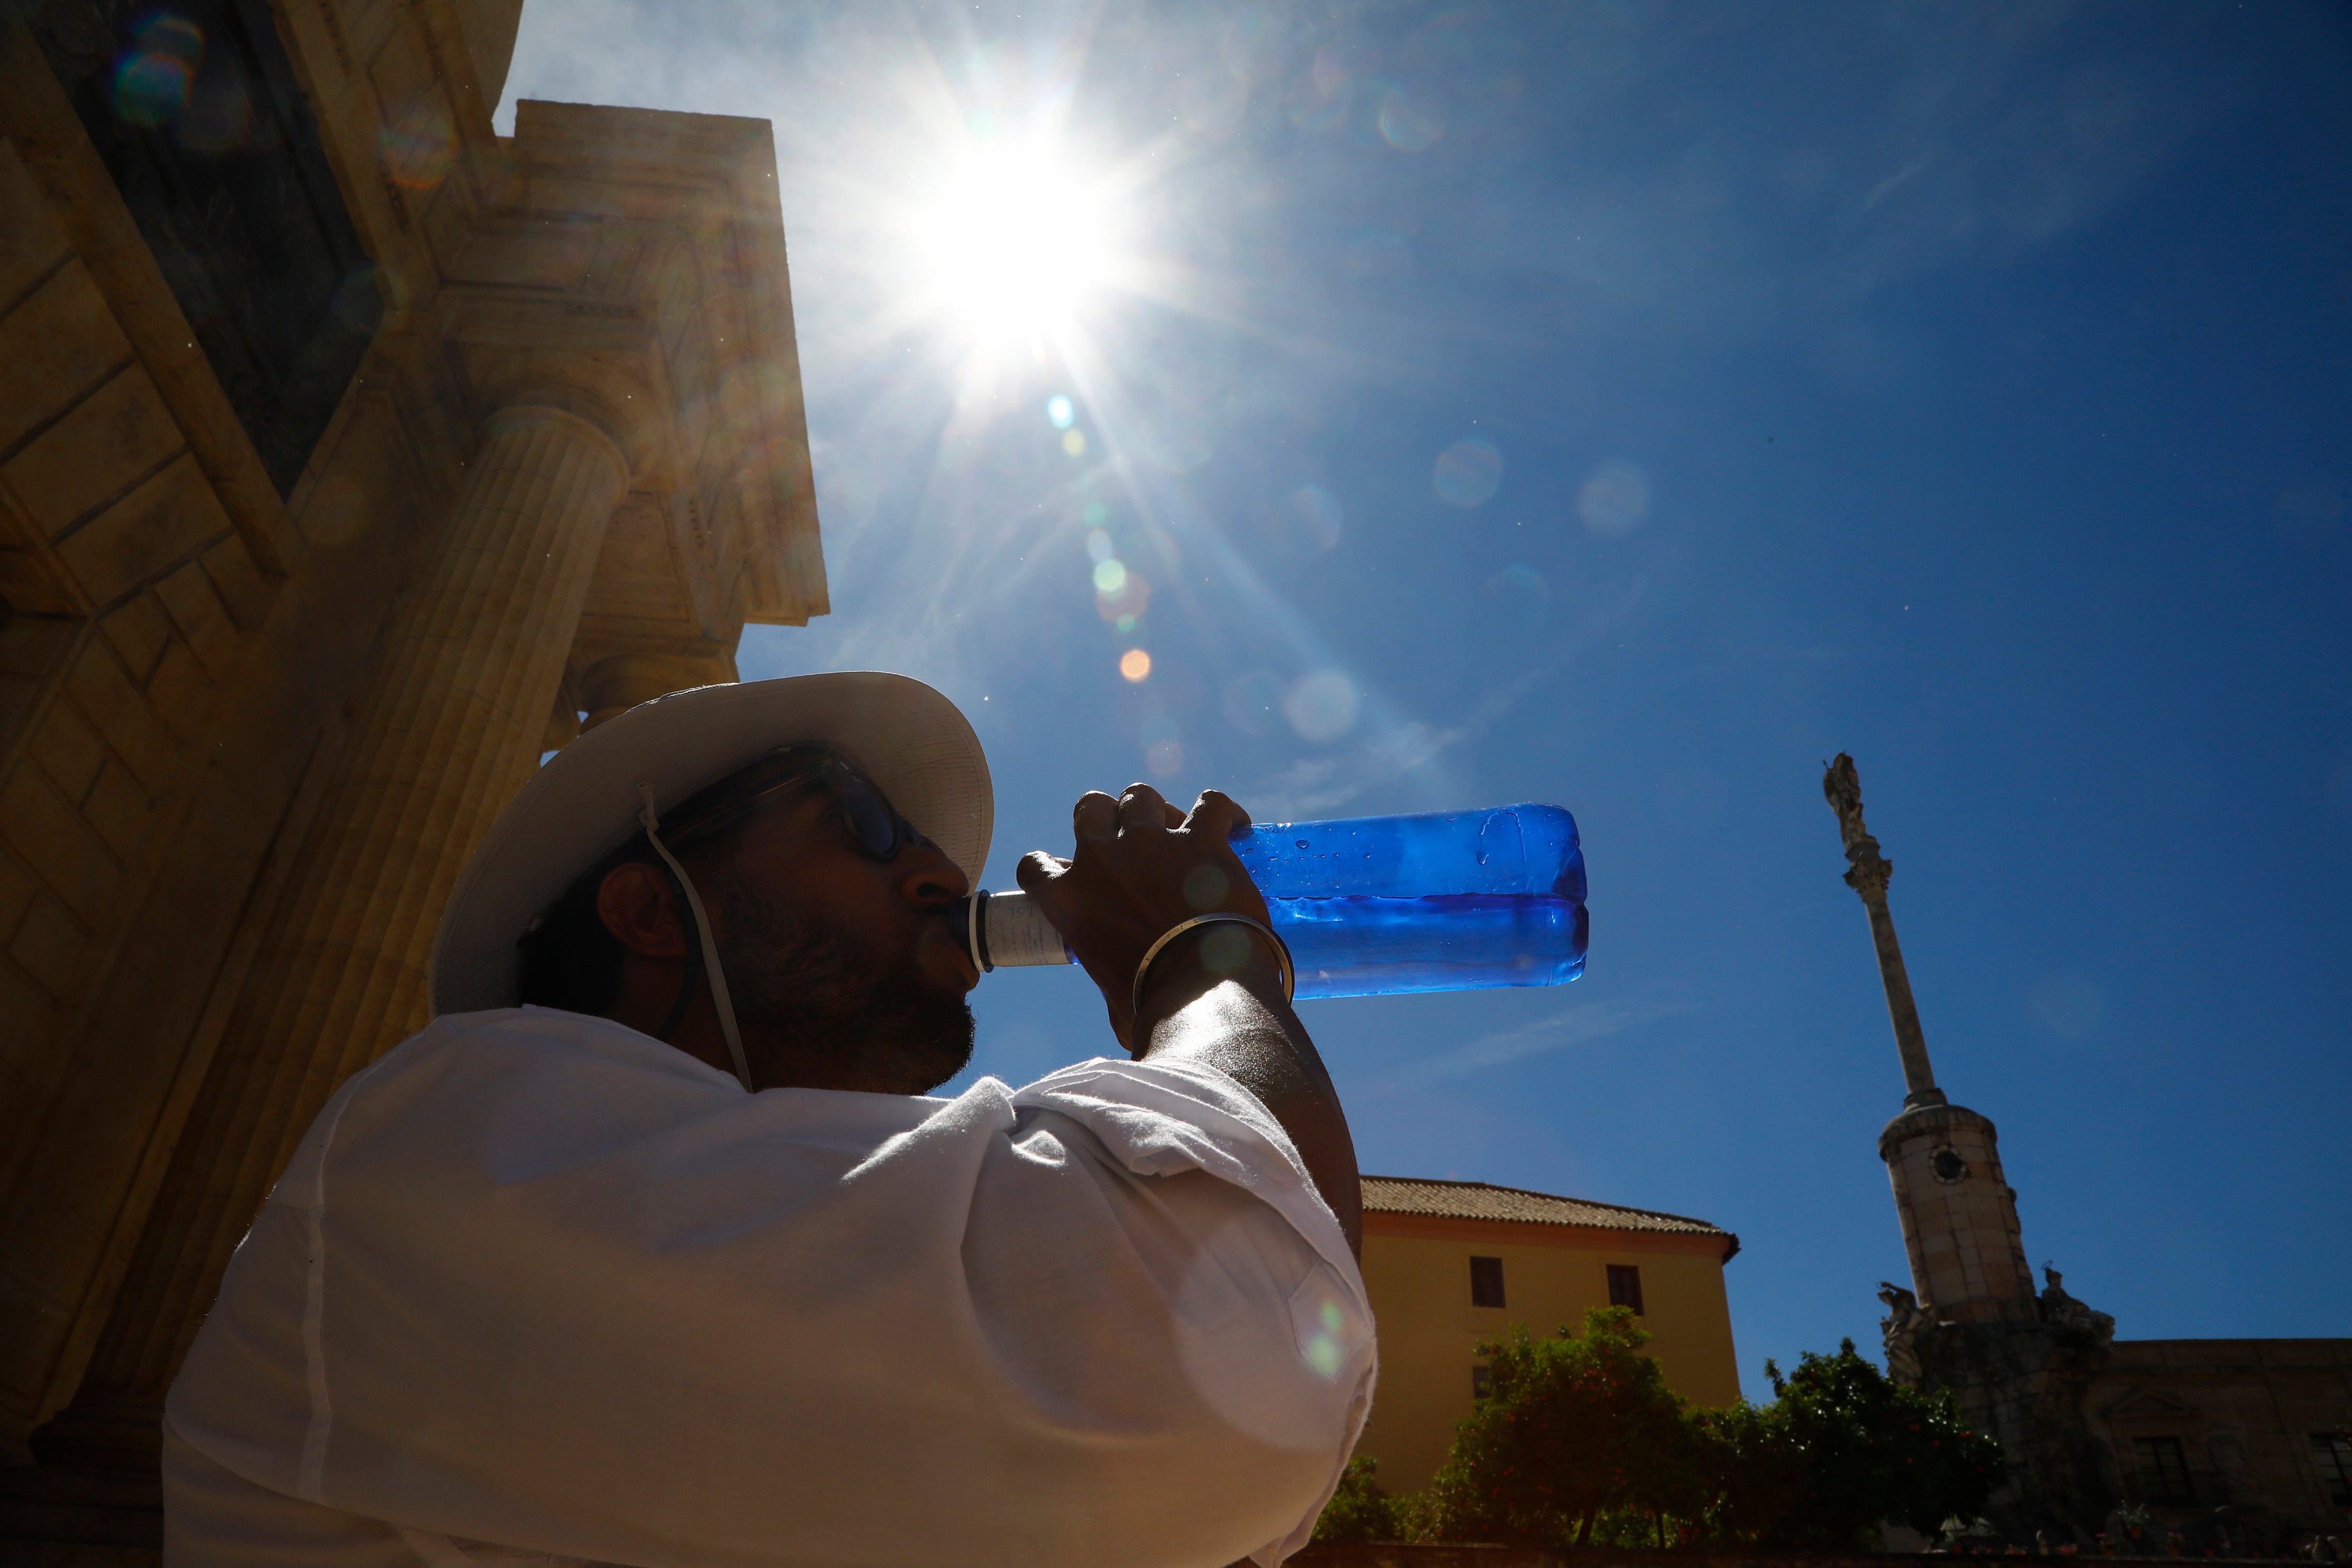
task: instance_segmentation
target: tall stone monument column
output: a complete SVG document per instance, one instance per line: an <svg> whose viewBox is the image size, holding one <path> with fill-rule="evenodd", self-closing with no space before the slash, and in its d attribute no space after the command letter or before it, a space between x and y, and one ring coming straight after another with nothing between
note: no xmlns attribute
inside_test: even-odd
<svg viewBox="0 0 2352 1568"><path fill-rule="evenodd" d="M1948 1391L1972 1425L1998 1438L2011 1463L2010 1476L1991 1500L1991 1513L2016 1540L2041 1530L2085 1542L2107 1505L2097 1449L2082 1415L2088 1384L2106 1357L2114 1321L2062 1294L2053 1273L2050 1291L2037 1300L2023 1247L2014 1191L2006 1183L1991 1120L1952 1103L1936 1084L1885 894L1893 868L1864 825L1858 776L1852 757L1841 752L1823 777L1824 794L1839 819L1850 868L1845 878L1865 904L1906 1085L1906 1107L1882 1130L1877 1149L1888 1170L1914 1282L1912 1292L1888 1283L1880 1291L1891 1312L1882 1322L1890 1373L1898 1381Z"/></svg>
<svg viewBox="0 0 2352 1568"><path fill-rule="evenodd" d="M490 415L447 524L389 631L377 672L349 729L349 742L194 1106L75 1401L34 1442L51 1461L153 1466L162 1400L216 1290L228 1258L314 1116L338 1084L425 1021L425 969L439 913L474 846L534 764L609 521L631 479L623 432L576 397L522 393Z"/></svg>
<svg viewBox="0 0 2352 1568"><path fill-rule="evenodd" d="M1852 758L1842 752L1824 775L1824 793L1839 819L1850 868L1844 879L1865 904L1907 1090L1903 1111L1885 1126L1877 1143L1890 1175L1918 1302L1929 1321L1968 1323L2037 1321L2038 1310L2014 1200L2000 1163L1994 1123L1973 1110L1951 1104L1936 1082L1886 897L1893 868L1864 826L1859 781Z"/></svg>

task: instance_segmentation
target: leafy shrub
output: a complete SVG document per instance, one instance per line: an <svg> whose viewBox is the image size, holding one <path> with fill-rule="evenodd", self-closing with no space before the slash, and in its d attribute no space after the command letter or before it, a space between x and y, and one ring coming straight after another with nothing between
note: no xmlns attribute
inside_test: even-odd
<svg viewBox="0 0 2352 1568"><path fill-rule="evenodd" d="M1477 1347L1490 1365L1488 1392L1459 1427L1453 1452L1430 1486L1431 1523L1442 1538L1507 1542L1557 1549L1589 1542L1596 1519L1627 1512L1649 1521L1695 1510L1704 1503L1711 1467L1703 1434L1684 1415L1682 1401L1666 1387L1657 1363L1641 1352L1649 1340L1625 1308L1591 1310L1581 1337L1563 1329L1554 1337L1535 1341L1523 1327Z"/></svg>
<svg viewBox="0 0 2352 1568"><path fill-rule="evenodd" d="M1349 1461L1336 1492L1318 1518L1313 1531L1314 1540L1346 1542L1397 1541L1402 1538L1394 1502L1377 1481L1377 1458L1359 1455Z"/></svg>
<svg viewBox="0 0 2352 1568"><path fill-rule="evenodd" d="M1833 1357L1804 1352L1794 1373L1785 1378L1767 1362L1776 1398L1769 1406L1738 1406L1704 1416L1729 1457L1715 1520L1718 1534L1759 1545L1788 1549L1840 1550L1875 1546L1878 1521L1893 1520L1933 1537L1948 1516L1971 1517L1983 1508L2006 1468L1998 1441L1969 1430L1946 1391L1928 1394L1895 1384L1859 1354L1849 1339Z"/></svg>
<svg viewBox="0 0 2352 1568"><path fill-rule="evenodd" d="M1926 1394L1892 1384L1845 1341L1834 1357L1806 1352L1790 1377L1768 1361L1772 1403L1692 1412L1667 1387L1629 1310L1614 1308L1588 1311L1583 1331L1534 1340L1523 1326L1477 1347L1490 1363L1489 1383L1426 1493L1391 1497L1377 1484L1375 1460L1354 1459L1314 1533L1318 1540L1475 1540L1539 1546L1708 1544L1824 1551L1875 1548L1879 1521L1896 1520L1932 1537L1947 1518L1975 1516L2000 1481L2005 1464L1997 1441L1969 1430L1947 1393Z"/></svg>

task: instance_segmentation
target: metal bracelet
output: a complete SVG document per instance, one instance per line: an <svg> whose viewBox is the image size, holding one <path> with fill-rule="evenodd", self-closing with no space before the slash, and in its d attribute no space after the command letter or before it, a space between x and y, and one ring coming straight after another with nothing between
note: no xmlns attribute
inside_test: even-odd
<svg viewBox="0 0 2352 1568"><path fill-rule="evenodd" d="M1295 995L1295 966L1286 942L1269 925L1250 916L1234 912L1214 911L1188 919L1167 930L1149 949L1139 964L1132 988L1130 1016L1139 1015L1150 970L1160 953L1176 938L1197 928L1214 923L1239 923L1265 937L1274 947L1285 1000L1289 1003Z"/></svg>

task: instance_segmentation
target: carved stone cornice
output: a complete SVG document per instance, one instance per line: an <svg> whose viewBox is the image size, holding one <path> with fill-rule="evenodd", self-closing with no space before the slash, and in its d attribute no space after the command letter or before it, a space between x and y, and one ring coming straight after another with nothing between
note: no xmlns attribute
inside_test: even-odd
<svg viewBox="0 0 2352 1568"><path fill-rule="evenodd" d="M745 620L793 625L827 610L771 129L764 121L526 101L518 104L512 152L520 192L512 216L483 225L452 277L468 282L497 269L500 281L564 294L569 307L640 321L656 335L677 427L673 543L682 564L705 579L692 592L715 602L726 641Z"/></svg>

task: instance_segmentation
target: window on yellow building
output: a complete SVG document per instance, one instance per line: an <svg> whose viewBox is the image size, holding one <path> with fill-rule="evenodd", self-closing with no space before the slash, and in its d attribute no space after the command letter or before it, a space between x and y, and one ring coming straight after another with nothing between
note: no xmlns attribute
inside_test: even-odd
<svg viewBox="0 0 2352 1568"><path fill-rule="evenodd" d="M1486 1397L1491 1388L1491 1368L1485 1364L1475 1364L1472 1369L1471 1384L1474 1401Z"/></svg>
<svg viewBox="0 0 2352 1568"><path fill-rule="evenodd" d="M1472 1304L1475 1307L1502 1308L1507 1305L1502 1261L1499 1258L1473 1257L1469 1259L1470 1267Z"/></svg>
<svg viewBox="0 0 2352 1568"><path fill-rule="evenodd" d="M1610 1305L1629 1308L1639 1316L1644 1312L1639 1266L1611 1265L1606 1267Z"/></svg>

